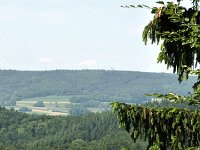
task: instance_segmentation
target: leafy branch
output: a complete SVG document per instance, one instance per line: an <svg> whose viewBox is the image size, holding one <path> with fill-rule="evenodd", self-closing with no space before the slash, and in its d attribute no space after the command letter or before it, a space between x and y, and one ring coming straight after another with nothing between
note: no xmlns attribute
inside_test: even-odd
<svg viewBox="0 0 200 150"><path fill-rule="evenodd" d="M187 147L198 147L200 144L200 110L191 111L186 109L170 108L161 108L159 109L144 107L136 105L129 105L122 103L114 102L116 103L112 103L112 107L114 111L118 114L119 126L127 131L132 133L131 137L135 142L139 138L141 138L148 141L148 148L154 145L158 145L162 150L169 148L178 150L183 149Z"/></svg>
<svg viewBox="0 0 200 150"><path fill-rule="evenodd" d="M155 94L147 94L147 96L153 96L157 98L164 99L178 103L186 102L190 105L195 105L197 109L193 110L174 108L154 108L115 102L111 104L113 109L118 115L119 125L127 130L127 131L132 133L132 138L135 142L139 137L148 141L148 148L165 150L170 149L176 150L187 149L197 149L200 145L200 112L199 108L200 104L200 69L195 70L200 63L200 12L198 9L198 4L199 0L193 0L192 5L189 9L180 5L181 0L177 0L177 3L169 2L166 4L162 1L155 2L162 5L162 7L155 7L151 8L144 5L138 5L122 6L126 8L146 8L151 9L151 13L154 15L152 20L145 26L142 36L143 41L146 45L149 39L151 44L163 42L161 44L160 52L157 59L158 63L164 62L168 68L173 67L173 72L178 74L180 83L184 78L188 79L190 74L198 77L197 82L193 85L194 92L188 96L181 96L173 93L163 94L153 93Z"/></svg>

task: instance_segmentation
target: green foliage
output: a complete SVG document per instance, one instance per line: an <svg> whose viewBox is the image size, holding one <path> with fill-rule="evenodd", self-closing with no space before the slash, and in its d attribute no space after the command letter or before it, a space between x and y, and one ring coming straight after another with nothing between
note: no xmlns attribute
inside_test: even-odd
<svg viewBox="0 0 200 150"><path fill-rule="evenodd" d="M188 96L181 96L173 93L163 94L153 93L155 94L145 94L148 96L153 96L160 99L164 99L176 102L176 103L180 103L187 102L189 106L190 105L194 105L197 107L195 108L200 108L199 103L200 105L200 98L199 100L200 95L200 91L198 90L194 92Z"/></svg>
<svg viewBox="0 0 200 150"><path fill-rule="evenodd" d="M138 144L134 144L129 137L130 135L124 131L118 128L116 116L109 112L103 113L92 114L75 117L70 116L66 117L57 116L55 117L51 116L39 115L31 115L10 110L5 109L0 107L0 149L3 150L43 150L67 150L65 149L74 150L79 149L92 150L96 149L97 150L119 150L123 147L126 147L130 149L140 150L144 150L146 146L146 142L141 142L140 140Z"/></svg>
<svg viewBox="0 0 200 150"><path fill-rule="evenodd" d="M112 105L113 109L118 113L119 126L125 128L128 132L132 132L131 138L135 141L139 138L148 139L148 149L152 146L158 145L162 150L169 148L176 149L176 150L180 149L184 149L191 146L196 147L200 146L200 111L198 110L192 111L187 109L169 108L154 108L131 105L129 105L122 103L113 103Z"/></svg>
<svg viewBox="0 0 200 150"><path fill-rule="evenodd" d="M79 107L75 106L73 107L69 110L69 114L73 116L79 116L84 114L88 114L92 112L91 111L83 107L81 107L77 106Z"/></svg>
<svg viewBox="0 0 200 150"><path fill-rule="evenodd" d="M200 112L199 108L200 104L200 70L193 70L198 67L200 60L200 12L198 9L198 4L199 0L192 0L192 6L188 8L181 6L181 0L177 0L177 2L167 2L167 5L162 1L158 1L157 3L162 5L162 7L155 7L151 8L151 13L154 14L153 20L150 21L148 25L145 26L142 38L146 45L149 38L152 44L162 42L159 54L157 58L158 62L164 62L168 68L173 67L173 72L179 74L179 81L182 82L185 76L187 80L190 74L198 76L197 82L193 85L194 91L187 96L182 96L173 93L163 94L148 94L148 96L153 96L160 100L165 100L172 101L176 103L182 103L194 106L190 109L186 108L182 109L175 107L160 108L135 105L130 105L123 103L114 102L112 105L113 110L118 114L119 125L128 131L132 133L131 137L135 142L139 137L148 141L148 145L147 149L154 150L165 150L170 149L174 150L191 149L199 149L200 145Z"/></svg>
<svg viewBox="0 0 200 150"><path fill-rule="evenodd" d="M150 39L152 44L154 43L158 43L162 41L161 47L161 51L157 59L159 63L164 61L167 66L167 68L172 67L174 70L174 74L176 71L179 75L179 80L182 80L183 71L184 71L182 67L185 65L188 67L197 67L197 63L200 63L199 53L200 45L200 41L199 37L200 33L200 17L197 5L195 5L188 9L182 6L178 3L169 2L166 4L160 1L159 3L164 5L161 7L156 7L152 8L152 14L154 14L153 20L144 28L143 35L143 40L146 44L148 39ZM190 50L190 52L187 51Z"/></svg>
<svg viewBox="0 0 200 150"><path fill-rule="evenodd" d="M30 108L26 107L22 107L18 110L21 112L31 112L32 110Z"/></svg>
<svg viewBox="0 0 200 150"><path fill-rule="evenodd" d="M44 103L42 102L44 101L38 101L32 106L37 107L45 107Z"/></svg>

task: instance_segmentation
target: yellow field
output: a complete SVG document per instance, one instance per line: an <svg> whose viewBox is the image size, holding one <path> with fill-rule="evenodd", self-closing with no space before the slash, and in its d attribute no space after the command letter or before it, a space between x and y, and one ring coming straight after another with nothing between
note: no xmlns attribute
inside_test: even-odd
<svg viewBox="0 0 200 150"><path fill-rule="evenodd" d="M56 116L59 115L64 115L64 116L68 115L68 113L58 112L52 112L52 111L47 109L47 110L34 107L33 109L32 107L32 113L43 114Z"/></svg>

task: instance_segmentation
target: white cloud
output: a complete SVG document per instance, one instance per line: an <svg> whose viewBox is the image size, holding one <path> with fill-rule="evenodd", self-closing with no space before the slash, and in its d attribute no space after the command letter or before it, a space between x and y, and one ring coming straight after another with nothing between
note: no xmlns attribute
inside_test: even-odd
<svg viewBox="0 0 200 150"><path fill-rule="evenodd" d="M53 60L49 58L44 57L40 57L38 60L38 62L43 63L49 63L53 62Z"/></svg>

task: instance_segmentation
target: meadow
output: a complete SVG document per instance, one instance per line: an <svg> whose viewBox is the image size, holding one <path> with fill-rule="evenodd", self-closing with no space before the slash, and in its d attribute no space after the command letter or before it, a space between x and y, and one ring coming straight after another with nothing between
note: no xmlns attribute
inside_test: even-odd
<svg viewBox="0 0 200 150"><path fill-rule="evenodd" d="M92 106L86 105L86 102L91 104L92 103L91 101L81 102L73 102L72 97L70 96L46 96L44 97L27 98L20 100L16 101L16 106L13 108L16 110L32 114L37 114L56 115L65 115L63 116L69 115L69 111L74 108L83 108L88 110L89 111L94 113L99 112L105 111L105 108L101 106L108 106L109 104L109 102L98 102L98 105ZM45 105L43 106L36 106L34 105L38 102L41 102Z"/></svg>

